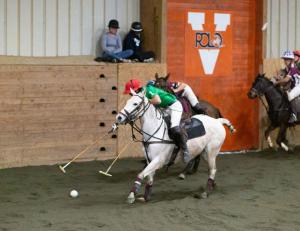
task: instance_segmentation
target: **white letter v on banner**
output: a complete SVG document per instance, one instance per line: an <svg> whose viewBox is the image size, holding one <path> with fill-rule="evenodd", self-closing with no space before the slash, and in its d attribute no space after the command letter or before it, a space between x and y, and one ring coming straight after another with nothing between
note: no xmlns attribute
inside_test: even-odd
<svg viewBox="0 0 300 231"><path fill-rule="evenodd" d="M217 49L198 49L199 53L202 63L205 75L212 75L214 71L215 66L218 58L219 52L221 50Z"/></svg>

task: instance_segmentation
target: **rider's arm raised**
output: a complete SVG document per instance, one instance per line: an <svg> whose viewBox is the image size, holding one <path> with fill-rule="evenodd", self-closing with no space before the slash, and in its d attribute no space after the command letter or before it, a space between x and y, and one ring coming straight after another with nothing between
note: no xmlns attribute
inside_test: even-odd
<svg viewBox="0 0 300 231"><path fill-rule="evenodd" d="M291 82L292 77L290 75L286 75L283 79L277 81L276 84L279 84L277 85L288 83L290 80Z"/></svg>

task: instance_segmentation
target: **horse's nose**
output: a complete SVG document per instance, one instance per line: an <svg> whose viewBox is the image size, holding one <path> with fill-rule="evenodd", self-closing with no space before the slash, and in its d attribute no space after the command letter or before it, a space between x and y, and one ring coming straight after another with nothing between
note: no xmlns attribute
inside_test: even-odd
<svg viewBox="0 0 300 231"><path fill-rule="evenodd" d="M255 94L251 91L250 90L247 94L248 98L253 99L255 96Z"/></svg>
<svg viewBox="0 0 300 231"><path fill-rule="evenodd" d="M123 117L119 115L118 117L117 115L117 121L120 122L121 122L122 118Z"/></svg>

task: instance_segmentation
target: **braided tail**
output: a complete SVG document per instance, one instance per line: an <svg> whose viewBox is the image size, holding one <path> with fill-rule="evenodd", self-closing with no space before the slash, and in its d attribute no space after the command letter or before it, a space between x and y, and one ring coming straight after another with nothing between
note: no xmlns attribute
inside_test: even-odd
<svg viewBox="0 0 300 231"><path fill-rule="evenodd" d="M231 134L236 132L236 130L229 120L224 118L218 118L219 121L224 125L228 127L231 133Z"/></svg>

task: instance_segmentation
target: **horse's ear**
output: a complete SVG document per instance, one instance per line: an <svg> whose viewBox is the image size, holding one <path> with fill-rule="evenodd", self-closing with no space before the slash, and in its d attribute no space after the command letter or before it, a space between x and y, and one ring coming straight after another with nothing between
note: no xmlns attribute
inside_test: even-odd
<svg viewBox="0 0 300 231"><path fill-rule="evenodd" d="M158 73L155 74L155 79L157 80L159 77Z"/></svg>
<svg viewBox="0 0 300 231"><path fill-rule="evenodd" d="M130 87L130 91L132 95L136 95L136 92L131 88Z"/></svg>
<svg viewBox="0 0 300 231"><path fill-rule="evenodd" d="M141 92L141 93L144 98L146 94L146 90L144 88Z"/></svg>
<svg viewBox="0 0 300 231"><path fill-rule="evenodd" d="M165 80L168 80L170 76L170 74L169 72L165 78Z"/></svg>

